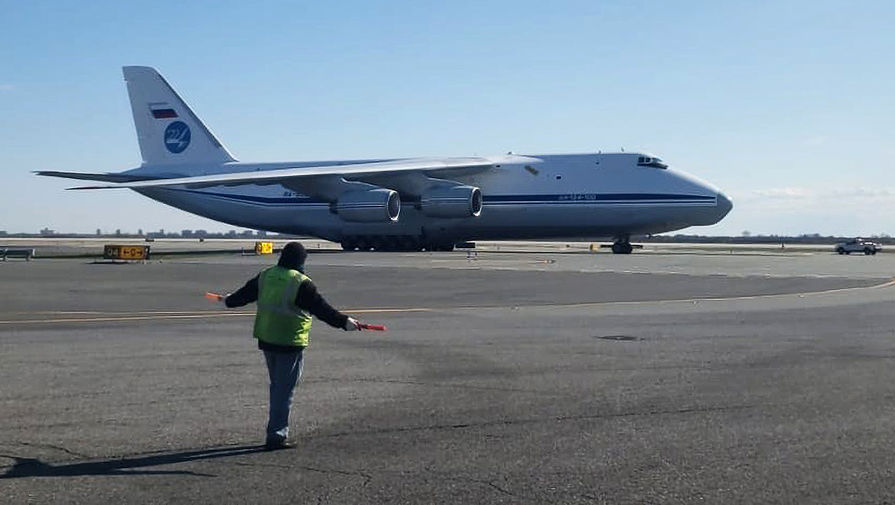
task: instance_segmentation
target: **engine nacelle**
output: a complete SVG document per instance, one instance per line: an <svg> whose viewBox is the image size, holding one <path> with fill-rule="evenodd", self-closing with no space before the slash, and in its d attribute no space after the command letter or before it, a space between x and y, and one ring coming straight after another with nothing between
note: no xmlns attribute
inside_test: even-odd
<svg viewBox="0 0 895 505"><path fill-rule="evenodd" d="M397 192L390 189L380 188L363 191L351 191L343 193L334 204L334 210L343 220L353 222L380 222L397 221L399 216L401 203Z"/></svg>
<svg viewBox="0 0 895 505"><path fill-rule="evenodd" d="M421 195L420 207L423 214L430 217L455 218L476 217L480 215L483 207L483 197L480 189L472 186L459 185L455 186L437 188Z"/></svg>

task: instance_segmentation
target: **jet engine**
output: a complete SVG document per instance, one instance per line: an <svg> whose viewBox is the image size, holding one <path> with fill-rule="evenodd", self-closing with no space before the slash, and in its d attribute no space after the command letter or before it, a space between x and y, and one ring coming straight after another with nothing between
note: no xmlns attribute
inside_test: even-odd
<svg viewBox="0 0 895 505"><path fill-rule="evenodd" d="M458 185L433 189L421 195L420 206L422 213L427 216L445 218L457 218L476 217L480 215L483 207L483 197L480 189L476 187L463 185Z"/></svg>
<svg viewBox="0 0 895 505"><path fill-rule="evenodd" d="M349 191L341 194L333 206L335 211L343 220L351 222L380 222L397 221L400 211L400 199L397 192L389 189L379 188L362 191Z"/></svg>

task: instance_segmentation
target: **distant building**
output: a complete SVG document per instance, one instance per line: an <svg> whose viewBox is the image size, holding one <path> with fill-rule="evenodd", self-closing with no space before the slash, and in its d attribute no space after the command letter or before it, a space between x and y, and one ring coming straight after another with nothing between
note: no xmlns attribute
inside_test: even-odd
<svg viewBox="0 0 895 505"><path fill-rule="evenodd" d="M190 238L194 237L194 233L193 231L188 229L185 229L181 231L181 237L184 238Z"/></svg>
<svg viewBox="0 0 895 505"><path fill-rule="evenodd" d="M55 231L51 229L47 228L43 228L45 229L40 230L40 235L43 236L50 236L55 235Z"/></svg>

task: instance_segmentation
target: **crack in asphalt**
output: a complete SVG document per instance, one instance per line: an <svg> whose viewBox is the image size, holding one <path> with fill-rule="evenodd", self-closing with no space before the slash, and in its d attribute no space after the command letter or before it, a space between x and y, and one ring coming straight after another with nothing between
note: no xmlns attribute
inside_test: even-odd
<svg viewBox="0 0 895 505"><path fill-rule="evenodd" d="M444 475L444 472L434 470L428 467L421 468L422 473L428 474L440 479L448 480L458 482L469 482L486 486L499 493L508 496L519 499L529 499L528 497L515 493L495 483L496 479L477 479L469 476L451 475Z"/></svg>
<svg viewBox="0 0 895 505"><path fill-rule="evenodd" d="M457 430L495 426L513 426L542 423L599 420L664 415L682 415L712 412L724 412L751 409L757 405L734 405L719 407L700 407L640 412L630 412L570 415L533 418L493 420L473 423L436 424L430 425L388 428L373 430L340 432L304 436L305 439L319 439L445 430ZM150 467L173 463L181 463L210 458L204 453L218 453L222 456L244 454L257 451L255 446L219 446L215 447L181 449L181 453L168 451L157 451L120 455L103 462L81 463L77 460L68 462L64 467L55 467L39 461L1 454L0 456L14 459L17 463L12 467L0 467L8 469L23 465L40 466L64 475L73 472L73 468L83 466L87 470L97 470L106 473L123 473L122 470L144 467ZM307 471L359 477L363 479L363 486L367 486L374 478L370 473L308 466L298 466ZM18 442L18 446L45 448L59 451L79 459L90 461L91 457L59 445L27 442ZM296 466L271 463L236 461L232 462L220 461L226 465L289 468ZM486 485L505 495L520 497L492 481L468 479L465 480Z"/></svg>
<svg viewBox="0 0 895 505"><path fill-rule="evenodd" d="M516 392L525 393L544 394L550 392L529 389L489 386L479 386L450 383L435 383L419 381L388 379L368 379L364 378L344 379L325 377L315 379L304 382L307 384L336 382L347 383L351 382L360 383L374 383L393 384L410 385L440 388L462 389L492 391L505 392Z"/></svg>
<svg viewBox="0 0 895 505"><path fill-rule="evenodd" d="M366 487L373 479L373 475L358 471L347 471L331 469L325 469L307 466L299 466L299 468L310 471L327 474L331 473L349 476L360 477L364 479L361 487Z"/></svg>
<svg viewBox="0 0 895 505"><path fill-rule="evenodd" d="M520 500L533 501L537 503L563 503L559 501L542 496L535 498L521 493L517 493L500 486L495 483L496 479L487 480L483 479L479 479L463 476L453 476L449 477L440 477L449 480L463 482L470 482L488 486L501 494ZM591 501L597 501L600 499L597 496L585 493L580 493L574 496ZM436 473L429 470L426 470L430 473Z"/></svg>
<svg viewBox="0 0 895 505"><path fill-rule="evenodd" d="M498 485L492 480L476 479L469 477L446 477L447 480L451 480L463 482L470 482L487 486L500 493L501 494L515 498L527 499L527 497L516 494Z"/></svg>
<svg viewBox="0 0 895 505"><path fill-rule="evenodd" d="M68 454L77 458L84 459L90 458L90 456L86 454L80 453L69 449L60 445L57 445L45 443L21 442L18 442L15 444L21 446L32 447L50 449L62 452Z"/></svg>
<svg viewBox="0 0 895 505"><path fill-rule="evenodd" d="M449 430L498 426L509 426L555 422L580 421L663 415L679 415L699 413L734 411L754 408L758 405L736 405L723 407L698 407L682 409L658 410L643 412L627 412L603 414L587 414L521 419L515 419L495 420L471 423L442 424L402 427L360 431L348 431L325 434L308 435L301 437L306 439L323 438L337 438L350 436L374 435L428 431Z"/></svg>
<svg viewBox="0 0 895 505"><path fill-rule="evenodd" d="M288 469L293 469L297 468L312 472L327 474L333 474L364 478L363 486L367 486L373 479L373 475L364 472L322 468L303 465L298 466L285 464L268 463L237 461L235 462L223 462L224 465L251 467L264 467Z"/></svg>

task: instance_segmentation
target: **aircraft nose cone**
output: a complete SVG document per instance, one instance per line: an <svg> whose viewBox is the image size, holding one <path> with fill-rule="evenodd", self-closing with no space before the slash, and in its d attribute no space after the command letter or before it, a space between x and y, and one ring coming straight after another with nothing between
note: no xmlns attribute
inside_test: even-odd
<svg viewBox="0 0 895 505"><path fill-rule="evenodd" d="M733 206L732 201L724 194L719 192L717 195L717 202L716 206L718 211L718 218L719 220L725 216L729 213Z"/></svg>

